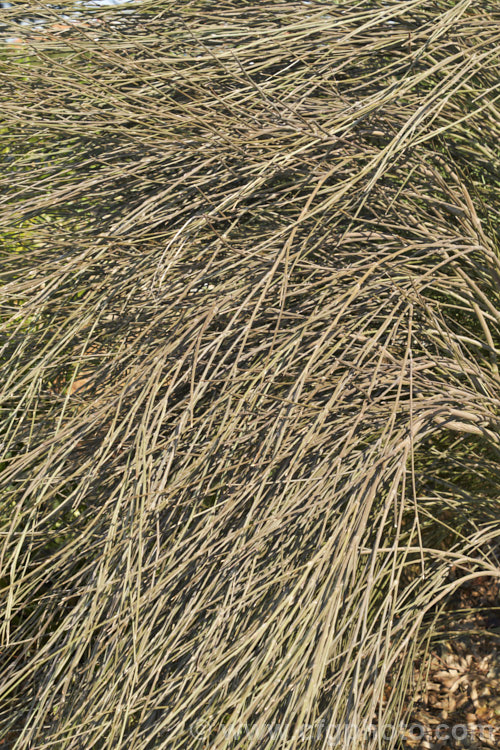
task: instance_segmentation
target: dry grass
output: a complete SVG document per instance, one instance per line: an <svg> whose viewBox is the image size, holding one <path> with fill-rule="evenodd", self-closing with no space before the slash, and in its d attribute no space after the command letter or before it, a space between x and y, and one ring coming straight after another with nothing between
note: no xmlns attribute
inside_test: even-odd
<svg viewBox="0 0 500 750"><path fill-rule="evenodd" d="M346 2L137 1L133 15L99 7L88 25L38 36L14 25L8 33L24 40L2 52L1 285L1 630L0 727L14 748L326 748L329 725L395 722L407 713L414 657L433 636L439 604L465 580L499 575L500 381L499 145L500 17L496 3L485 0L369 0ZM287 737L226 736L228 725L288 724ZM306 724L325 727L318 739L293 736ZM23 3L1 13L7 24L23 15ZM45 4L36 13L58 24L57 12Z"/></svg>

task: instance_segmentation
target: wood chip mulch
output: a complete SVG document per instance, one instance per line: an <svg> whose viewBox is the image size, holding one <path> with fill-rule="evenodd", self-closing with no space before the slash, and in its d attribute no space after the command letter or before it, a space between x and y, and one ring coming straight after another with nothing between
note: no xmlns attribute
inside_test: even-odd
<svg viewBox="0 0 500 750"><path fill-rule="evenodd" d="M416 665L414 676L416 691L413 696L413 708L404 747L413 750L455 750L462 747L471 750L487 750L500 747L500 603L498 580L486 576L461 587L449 603L440 630L444 638L431 650L427 659Z"/></svg>

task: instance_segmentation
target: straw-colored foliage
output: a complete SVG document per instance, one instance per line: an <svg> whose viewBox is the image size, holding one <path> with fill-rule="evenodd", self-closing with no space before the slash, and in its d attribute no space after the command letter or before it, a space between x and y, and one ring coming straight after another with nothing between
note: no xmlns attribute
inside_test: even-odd
<svg viewBox="0 0 500 750"><path fill-rule="evenodd" d="M398 722L410 708L413 659L431 638L441 606L461 581L481 575L499 576L500 378L499 144L500 140L500 8L493 0L364 0L339 3L226 0L141 1L89 11L85 21L63 27L61 5L18 3L2 12L4 33L19 40L3 46L1 61L2 162L0 211L1 559L0 733L15 748L326 748L328 726ZM260 722L288 727L281 737L249 731ZM45 32L18 24L24 13L45 18ZM356 749L357 742L345 739L338 746ZM299 737L306 724L319 730Z"/></svg>

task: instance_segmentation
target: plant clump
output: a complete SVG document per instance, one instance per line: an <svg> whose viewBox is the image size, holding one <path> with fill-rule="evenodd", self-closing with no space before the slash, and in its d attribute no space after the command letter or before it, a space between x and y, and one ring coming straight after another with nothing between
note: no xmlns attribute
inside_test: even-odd
<svg viewBox="0 0 500 750"><path fill-rule="evenodd" d="M500 378L499 142L500 14L490 0L361 0L355 2L139 0L123 6L88 8L85 23L66 23L60 4L37 3L42 32L29 33L19 20L34 7L2 9L0 21L17 43L2 45L2 124L0 320L0 732L14 748L321 748L338 726L358 727L360 736L339 739L339 748L380 747L380 737L360 733L364 725L396 725L412 713L414 666L438 636L441 607L465 582L499 578ZM279 733L258 734L260 726L279 727ZM403 747L393 735L384 747Z"/></svg>

